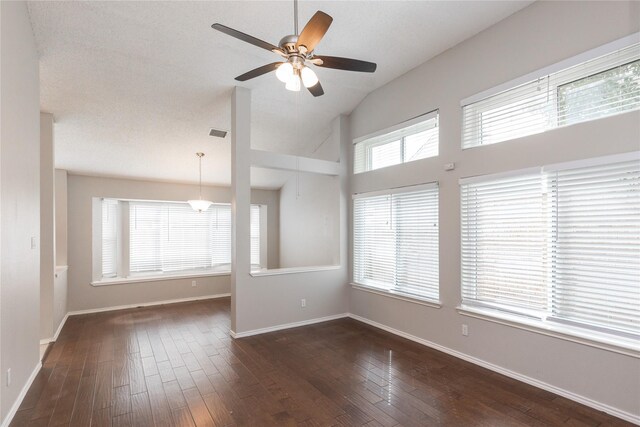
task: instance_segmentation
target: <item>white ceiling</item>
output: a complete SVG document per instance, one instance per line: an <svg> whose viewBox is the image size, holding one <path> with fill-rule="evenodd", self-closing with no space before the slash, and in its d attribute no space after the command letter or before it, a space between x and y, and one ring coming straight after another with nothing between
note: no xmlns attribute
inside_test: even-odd
<svg viewBox="0 0 640 427"><path fill-rule="evenodd" d="M203 181L213 184L228 184L230 180L230 138L219 140L207 136L209 127L230 129L230 98L236 76L264 64L278 60L278 56L210 29L212 23L218 22L275 44L285 35L293 32L292 1L129 2L95 1L29 2L29 10L41 58L41 108L55 116L56 166L77 173L187 182L197 181L197 150L207 154L203 161ZM300 28L319 9L334 17L333 25L315 51L319 54L351 57L378 63L377 73L369 74L315 68L325 90L325 96L314 98L307 92L289 93L272 73L241 84L252 89L252 148L297 154L305 151L305 144L316 145L329 135L329 123L338 114L351 112L368 93L531 3L516 1L300 1ZM264 174L256 185L271 186L278 183Z"/></svg>

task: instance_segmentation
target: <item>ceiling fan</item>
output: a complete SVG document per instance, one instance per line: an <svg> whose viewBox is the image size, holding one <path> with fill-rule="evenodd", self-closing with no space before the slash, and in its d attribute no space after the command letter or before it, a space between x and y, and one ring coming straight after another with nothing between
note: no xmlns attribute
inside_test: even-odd
<svg viewBox="0 0 640 427"><path fill-rule="evenodd" d="M277 79L287 84L286 89L294 91L300 91L302 83L314 97L323 95L324 91L315 73L307 64L311 64L320 67L371 73L376 70L377 65L370 62L347 58L319 55L315 55L314 50L327 31L333 20L331 16L321 11L317 11L298 35L298 1L294 0L294 34L283 37L277 46L218 23L213 24L212 28L243 41L278 54L283 58L285 62L276 62L256 68L235 78L239 81L245 81L276 70Z"/></svg>

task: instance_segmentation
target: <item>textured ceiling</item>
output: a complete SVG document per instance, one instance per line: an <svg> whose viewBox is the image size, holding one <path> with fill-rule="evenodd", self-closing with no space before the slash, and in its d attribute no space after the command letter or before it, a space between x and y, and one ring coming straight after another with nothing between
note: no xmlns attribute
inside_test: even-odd
<svg viewBox="0 0 640 427"><path fill-rule="evenodd" d="M209 127L230 129L230 98L236 76L264 64L278 60L278 56L212 30L211 23L219 22L275 44L284 36L293 32L292 2L259 1L161 2L44 2L29 2L29 10L41 58L41 108L55 116L56 166L77 173L189 182L197 179L196 151L204 151L203 181L214 184L228 184L230 180L230 138L219 140L207 136ZM521 9L532 2L382 1L300 1L300 28L318 9L334 17L333 25L315 51L320 54L351 57L376 62L379 68L374 75L315 68L325 90L325 96L314 98L306 92L288 92L272 73L241 84L252 89L252 147L298 155L328 138L330 121L338 114L351 112L368 93L436 55ZM277 186L281 176L264 174L256 184L264 187Z"/></svg>

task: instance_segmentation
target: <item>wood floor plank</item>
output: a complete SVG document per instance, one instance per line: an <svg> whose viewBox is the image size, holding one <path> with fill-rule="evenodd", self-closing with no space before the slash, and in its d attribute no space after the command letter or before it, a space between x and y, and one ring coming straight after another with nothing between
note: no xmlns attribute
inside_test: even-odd
<svg viewBox="0 0 640 427"><path fill-rule="evenodd" d="M58 400L60 398L63 385L66 378L69 367L67 366L56 366L53 371L48 381L41 394L32 414L32 420L43 418L49 419L53 413Z"/></svg>
<svg viewBox="0 0 640 427"><path fill-rule="evenodd" d="M130 396L131 398L132 409L131 416L131 425L137 427L150 427L154 426L153 415L152 417L151 408L147 391Z"/></svg>
<svg viewBox="0 0 640 427"><path fill-rule="evenodd" d="M146 384L144 380L144 373L140 353L130 353L128 356L128 371L130 390L132 394L136 394L141 393L146 391Z"/></svg>
<svg viewBox="0 0 640 427"><path fill-rule="evenodd" d="M94 397L94 410L102 409L111 406L112 398L111 394L113 386L112 380L113 378L113 365L112 361L106 361L98 364Z"/></svg>
<svg viewBox="0 0 640 427"><path fill-rule="evenodd" d="M67 375L50 421L50 426L57 426L68 425L71 419L76 398L80 384L82 369L75 369L67 373Z"/></svg>
<svg viewBox="0 0 640 427"><path fill-rule="evenodd" d="M193 418L195 425L199 427L211 427L216 425L210 414L206 405L200 394L196 388L191 388L183 392L189 409Z"/></svg>
<svg viewBox="0 0 640 427"><path fill-rule="evenodd" d="M179 409L187 406L182 390L177 380L167 382L162 384L170 407L172 409Z"/></svg>
<svg viewBox="0 0 640 427"><path fill-rule="evenodd" d="M121 415L126 414L131 412L131 392L128 384L123 386L117 387L113 389L113 395L112 414L114 418Z"/></svg>
<svg viewBox="0 0 640 427"><path fill-rule="evenodd" d="M174 409L172 412L173 417L176 427L195 427L194 421L188 408L184 406L183 408Z"/></svg>
<svg viewBox="0 0 640 427"><path fill-rule="evenodd" d="M171 411L165 393L162 381L159 375L155 375L153 376L147 376L146 379L150 402L154 423L156 427L172 427L174 424L172 418Z"/></svg>
<svg viewBox="0 0 640 427"><path fill-rule="evenodd" d="M92 419L91 423L91 427L112 427L111 407L104 407L106 408L97 409L93 411Z"/></svg>

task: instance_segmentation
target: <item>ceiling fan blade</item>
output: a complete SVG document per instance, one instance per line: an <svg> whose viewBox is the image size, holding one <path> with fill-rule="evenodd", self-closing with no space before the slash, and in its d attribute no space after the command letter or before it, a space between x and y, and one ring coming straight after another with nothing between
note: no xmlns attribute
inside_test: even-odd
<svg viewBox="0 0 640 427"><path fill-rule="evenodd" d="M298 49L302 46L306 47L306 52L311 52L320 41L328 29L332 22L333 18L327 14L321 11L317 11L306 25L300 34L297 41L296 46Z"/></svg>
<svg viewBox="0 0 640 427"><path fill-rule="evenodd" d="M262 75L275 70L283 63L281 62L277 62L269 64L257 68L243 74L235 78L235 80L240 81L246 81Z"/></svg>
<svg viewBox="0 0 640 427"><path fill-rule="evenodd" d="M315 84L315 85L308 88L307 88L311 94L315 97L317 97L323 95L324 93L323 89L320 83L321 82L319 82Z"/></svg>
<svg viewBox="0 0 640 427"><path fill-rule="evenodd" d="M223 25L218 23L212 24L212 28L219 31L238 39L269 51L283 55L286 54L278 47L269 43L244 33Z"/></svg>
<svg viewBox="0 0 640 427"><path fill-rule="evenodd" d="M377 65L374 63L348 58L328 56L319 56L317 55L313 57L312 63L320 67L330 68L350 71L367 72L371 73L376 71ZM319 58L322 62L314 61Z"/></svg>

